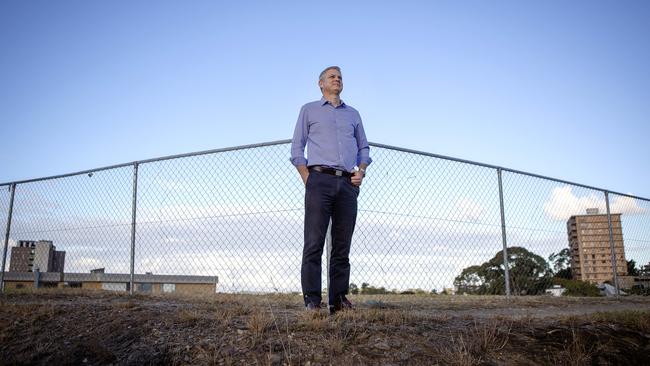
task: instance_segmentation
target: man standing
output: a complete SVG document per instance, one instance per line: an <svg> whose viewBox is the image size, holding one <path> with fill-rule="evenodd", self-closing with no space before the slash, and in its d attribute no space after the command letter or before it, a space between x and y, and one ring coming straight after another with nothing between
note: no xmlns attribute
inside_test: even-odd
<svg viewBox="0 0 650 366"><path fill-rule="evenodd" d="M330 218L332 222L331 238L332 242L329 273L329 305L330 313L345 309L351 309L352 305L345 296L348 292L350 271L349 254L357 213L357 199L367 166L372 162L369 156L369 147L359 113L339 99L344 85L339 66L330 66L320 73L318 84L323 96L321 100L305 104L300 111L292 140L291 161L296 167L306 187L305 201L304 243L301 274L301 283L306 308L310 310L319 310L321 301L321 258L327 230ZM307 145L308 159L303 155Z"/></svg>

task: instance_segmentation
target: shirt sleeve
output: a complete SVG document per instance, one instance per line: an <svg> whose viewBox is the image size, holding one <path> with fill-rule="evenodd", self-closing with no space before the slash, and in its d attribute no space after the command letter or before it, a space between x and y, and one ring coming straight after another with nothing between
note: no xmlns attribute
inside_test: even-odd
<svg viewBox="0 0 650 366"><path fill-rule="evenodd" d="M308 131L309 130L307 112L306 114L305 106L303 106L300 111L296 125L294 131L291 148L291 155L290 162L295 166L307 165L307 160L304 155L304 152L307 141Z"/></svg>
<svg viewBox="0 0 650 366"><path fill-rule="evenodd" d="M357 140L358 151L357 156L357 165L364 163L367 165L371 164L372 160L369 155L369 144L367 140L363 124L359 116L359 122L357 125L355 132L355 136Z"/></svg>

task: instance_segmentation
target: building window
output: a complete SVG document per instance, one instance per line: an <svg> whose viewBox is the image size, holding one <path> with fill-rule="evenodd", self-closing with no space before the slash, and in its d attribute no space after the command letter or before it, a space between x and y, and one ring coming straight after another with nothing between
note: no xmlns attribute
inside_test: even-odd
<svg viewBox="0 0 650 366"><path fill-rule="evenodd" d="M102 288L103 290L116 291L123 292L127 291L127 283L102 283Z"/></svg>
<svg viewBox="0 0 650 366"><path fill-rule="evenodd" d="M23 289L24 287L24 285L22 284L16 284L16 289Z"/></svg>
<svg viewBox="0 0 650 366"><path fill-rule="evenodd" d="M162 284L162 292L165 293L174 293L175 291L175 284Z"/></svg>
<svg viewBox="0 0 650 366"><path fill-rule="evenodd" d="M151 293L152 291L152 284L150 283L141 283L137 285L136 289L140 292Z"/></svg>

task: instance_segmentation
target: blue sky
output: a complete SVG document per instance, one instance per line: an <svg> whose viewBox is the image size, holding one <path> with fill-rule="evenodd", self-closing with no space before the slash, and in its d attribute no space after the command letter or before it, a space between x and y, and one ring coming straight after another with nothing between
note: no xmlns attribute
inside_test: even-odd
<svg viewBox="0 0 650 366"><path fill-rule="evenodd" d="M171 2L3 1L0 5L0 123L4 148L0 156L0 182L40 177L166 155L290 138L300 105L320 97L315 79L324 66L341 65L345 81L344 100L360 110L370 141L499 165L650 198L650 173L647 167L650 154L650 3L645 1L445 2L289 2Z"/></svg>

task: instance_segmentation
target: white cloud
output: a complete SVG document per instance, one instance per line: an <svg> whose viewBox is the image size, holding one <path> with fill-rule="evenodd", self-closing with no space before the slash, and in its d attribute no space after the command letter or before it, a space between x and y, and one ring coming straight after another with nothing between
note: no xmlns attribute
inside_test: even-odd
<svg viewBox="0 0 650 366"><path fill-rule="evenodd" d="M163 243L171 244L178 243L186 243L186 240L181 238L174 237L168 236L163 239Z"/></svg>
<svg viewBox="0 0 650 366"><path fill-rule="evenodd" d="M599 212L606 213L606 207L604 195L592 193L588 196L579 197L574 194L571 186L566 186L554 188L550 195L549 200L544 203L544 212L551 218L555 220L567 220L570 216L586 214L586 208L598 208ZM635 214L642 214L648 211L645 208L638 206L638 200L629 197L621 196L615 196L610 203L610 213Z"/></svg>
<svg viewBox="0 0 650 366"><path fill-rule="evenodd" d="M473 222L477 222L484 214L486 210L483 206L473 200L468 198L464 198L456 202L454 206L454 210L459 214L461 220L466 221Z"/></svg>
<svg viewBox="0 0 650 366"><path fill-rule="evenodd" d="M640 214L645 214L648 210L645 208L638 206L638 200L630 197L622 196L616 196L610 203L610 209L612 213Z"/></svg>
<svg viewBox="0 0 650 366"><path fill-rule="evenodd" d="M92 267L97 268L105 264L106 263L102 263L99 259L95 258L87 257L81 257L74 260L72 265L75 267Z"/></svg>

